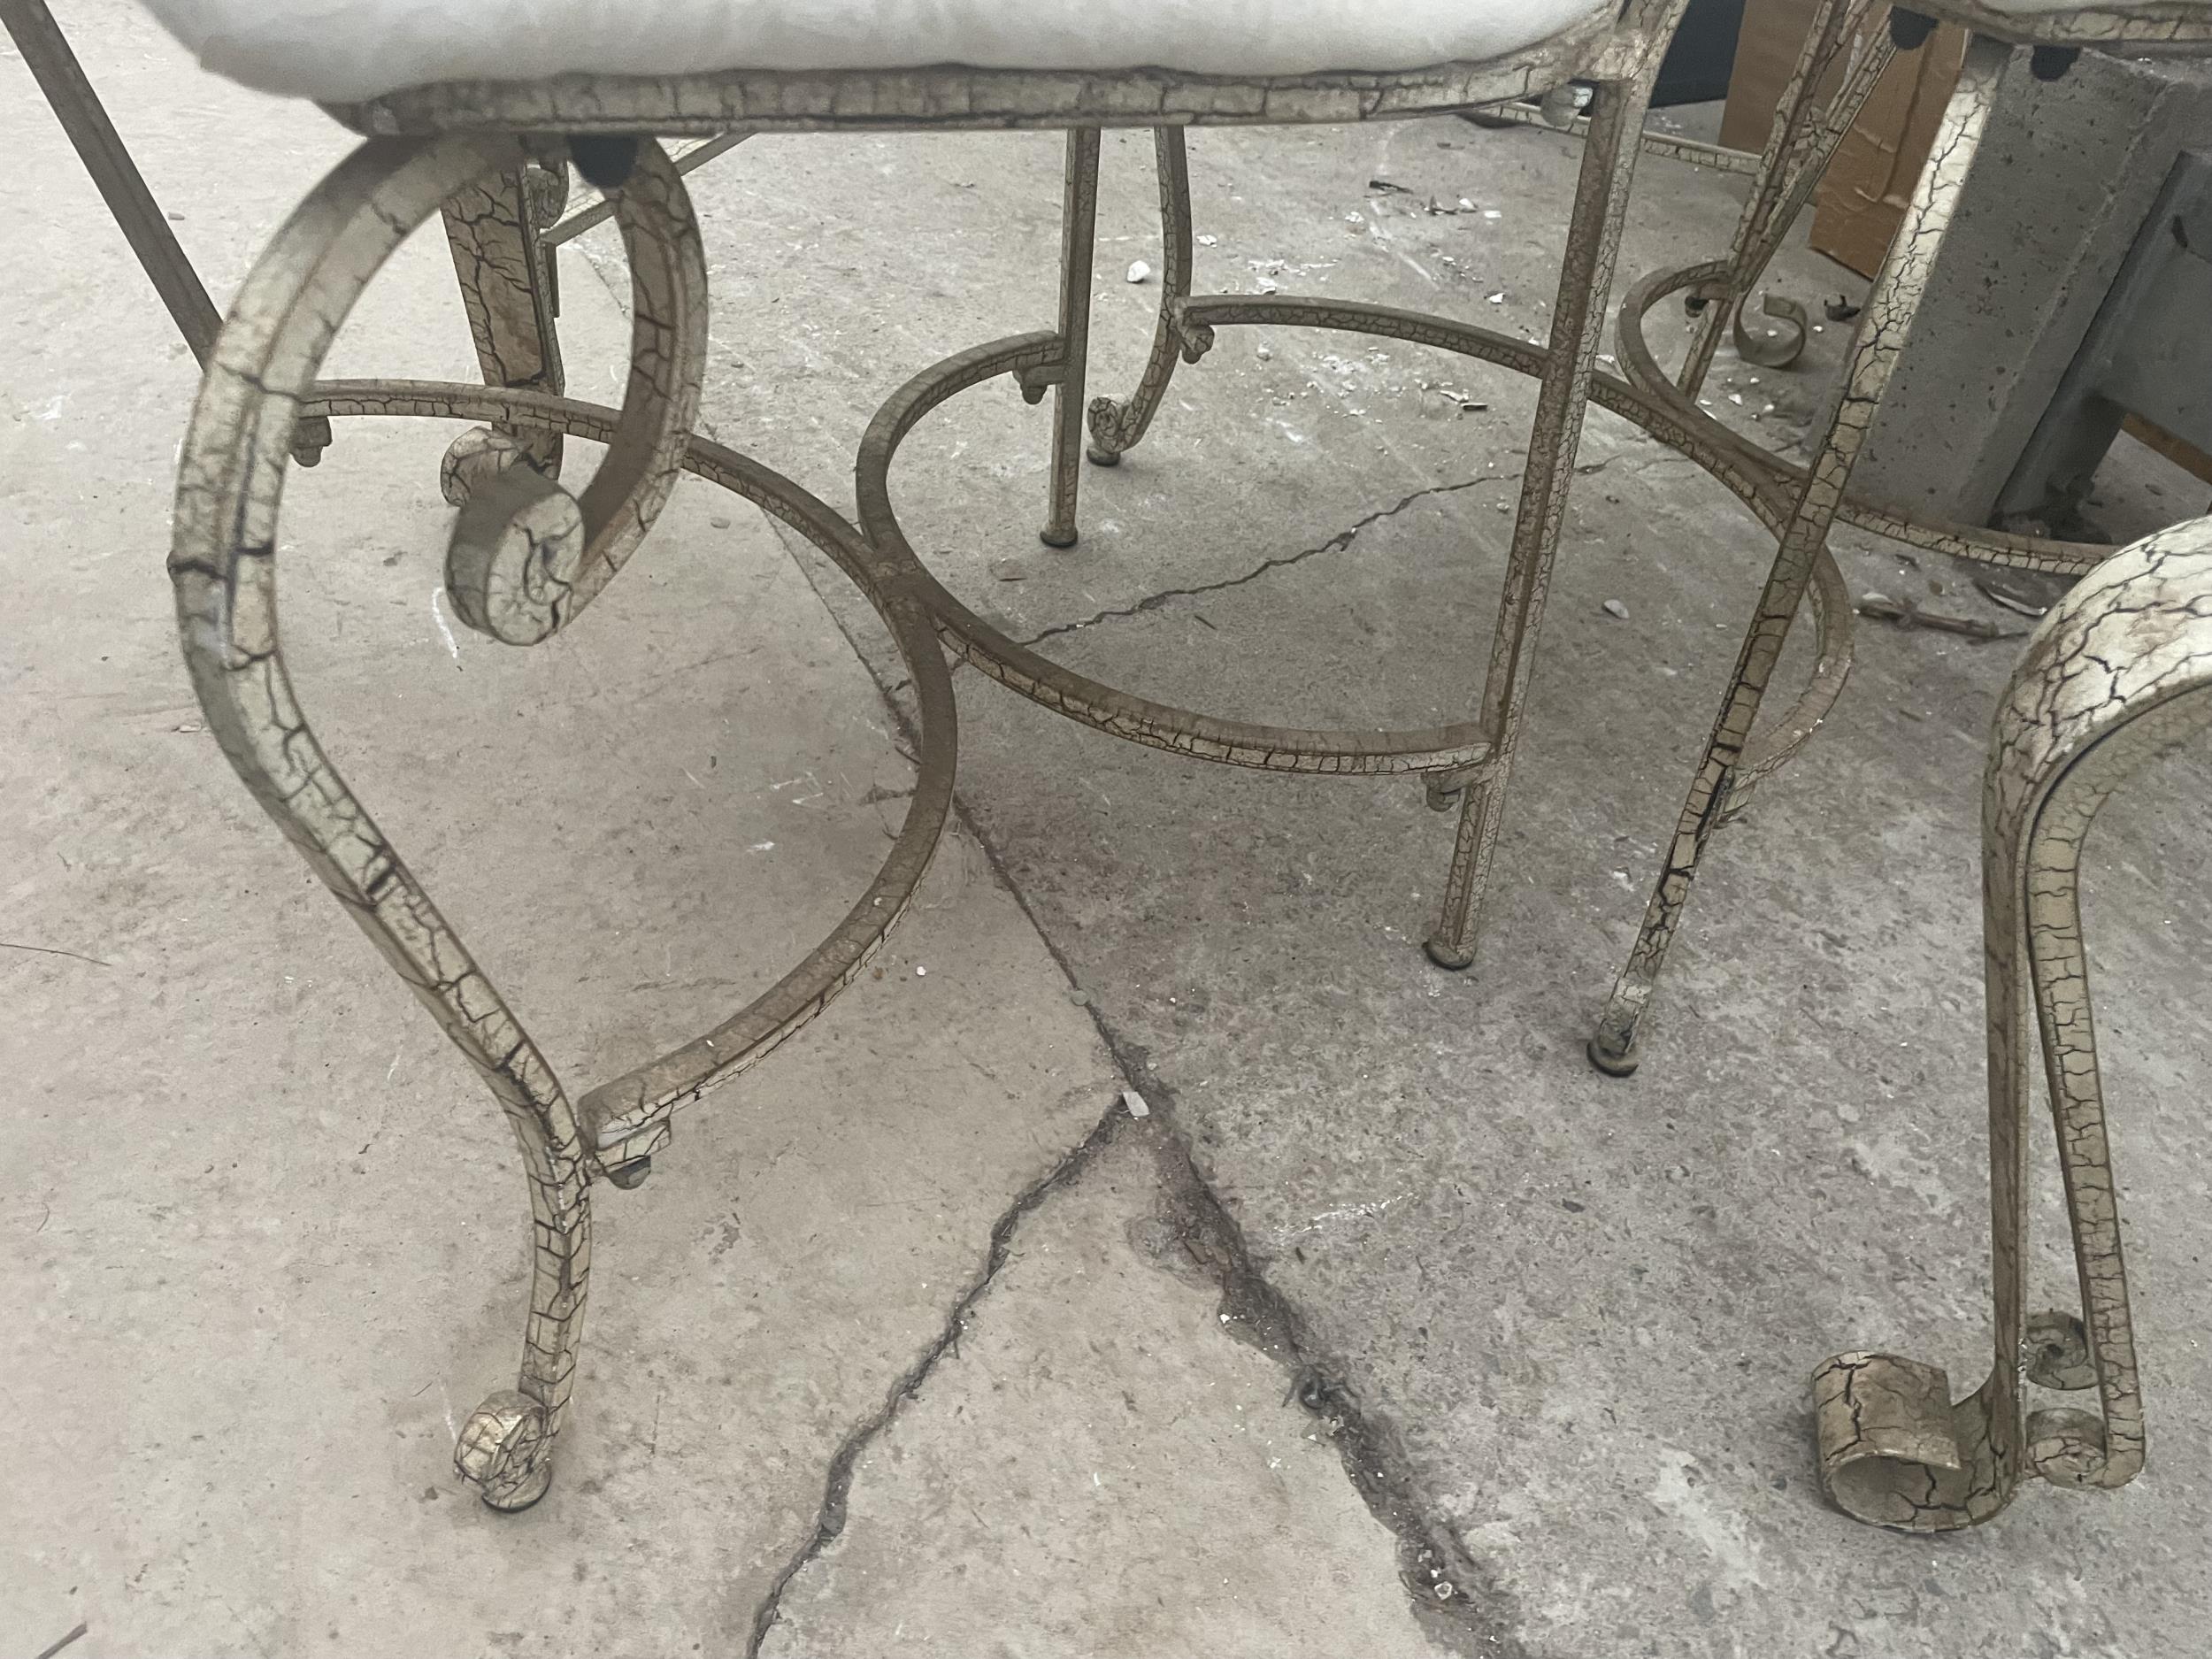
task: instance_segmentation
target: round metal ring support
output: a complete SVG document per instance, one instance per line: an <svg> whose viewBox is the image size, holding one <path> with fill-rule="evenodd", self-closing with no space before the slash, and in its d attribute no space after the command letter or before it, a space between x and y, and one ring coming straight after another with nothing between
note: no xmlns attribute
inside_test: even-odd
<svg viewBox="0 0 2212 1659"><path fill-rule="evenodd" d="M1227 720L1162 703L1101 684L1048 660L989 626L919 566L890 502L887 475L900 443L925 415L959 392L1001 375L1019 376L1057 365L1061 348L1056 335L1047 333L1016 336L955 355L912 378L878 411L864 437L856 465L856 489L863 530L871 542L890 549L921 569L922 595L955 650L995 680L1079 721L1148 746L1230 764L1280 772L1376 774L1471 768L1488 754L1488 739L1475 722L1394 732L1294 728Z"/></svg>
<svg viewBox="0 0 2212 1659"><path fill-rule="evenodd" d="M1004 374L1018 380L1056 366L1061 348L1056 334L1018 335L956 353L914 376L878 411L863 440L855 472L861 524L869 541L911 564L918 594L955 652L1000 684L1070 718L1143 745L1225 764L1271 771L1328 774L1467 774L1478 771L1491 750L1488 737L1478 723L1392 731L1297 728L1231 721L1142 698L1053 663L994 628L954 595L916 558L890 498L887 475L901 443L926 414L961 392ZM1194 297L1187 302L1186 325L1194 329L1245 324L1323 328L1399 340L1490 363L1535 379L1544 373L1547 349L1452 319L1364 303L1263 296ZM1715 421L1693 419L1628 382L1599 373L1592 378L1592 399L1693 461L1733 493L1771 531L1786 521L1790 503L1772 472ZM1756 781L1788 760L1816 728L1840 691L1849 664L1852 613L1834 562L1823 553L1810 596L1817 641L1814 670L1797 702L1768 731L1747 759L1732 810Z"/></svg>

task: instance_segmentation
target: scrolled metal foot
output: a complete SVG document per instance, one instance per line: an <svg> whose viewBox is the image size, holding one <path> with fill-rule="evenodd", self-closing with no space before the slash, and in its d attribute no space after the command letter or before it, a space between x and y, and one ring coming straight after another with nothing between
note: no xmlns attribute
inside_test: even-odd
<svg viewBox="0 0 2212 1659"><path fill-rule="evenodd" d="M511 1513L528 1509L545 1495L551 1483L553 1440L548 1432L545 1407L520 1392L504 1389L488 1397L467 1418L457 1442L454 1456L455 1471L494 1509Z"/></svg>
<svg viewBox="0 0 2212 1659"><path fill-rule="evenodd" d="M2132 1468L2116 1480L2113 1477L2114 1459L2106 1422L2095 1414L2070 1408L2037 1410L2028 1416L2025 1455L2029 1469L2052 1484L2083 1490L2116 1486L2133 1473Z"/></svg>
<svg viewBox="0 0 2212 1659"><path fill-rule="evenodd" d="M1813 1373L1819 1479L1824 1494L1844 1512L1869 1524L1916 1532L1954 1530L1983 1517L1969 1513L1968 1493L1973 1477L1971 1453L1961 1444L1958 1415L1977 1409L1978 1395L1954 1408L1945 1370L1892 1355L1851 1351L1831 1358Z"/></svg>
<svg viewBox="0 0 2212 1659"><path fill-rule="evenodd" d="M1163 401L1179 355L1183 362L1194 365L1214 343L1211 328L1191 326L1186 314L1193 275L1191 201L1184 134L1181 127L1162 127L1154 132L1162 222L1163 265L1160 304L1153 342L1136 389L1125 402L1103 396L1090 400L1087 418L1093 442L1087 453L1092 464L1104 467L1118 465L1121 455L1141 442Z"/></svg>
<svg viewBox="0 0 2212 1659"><path fill-rule="evenodd" d="M2124 549L2075 588L2036 631L1998 709L1984 784L1983 891L1992 1238L1993 1367L1979 1391L1950 1409L1948 1441L1942 1432L1945 1380L1940 1371L1882 1355L1842 1355L1815 1375L1823 1484L1845 1511L1883 1525L1924 1531L1979 1524L2001 1509L2026 1474L2073 1488L2119 1488L2144 1467L2146 1427L2079 902L2080 859L2094 818L2132 771L2165 748L2212 729L2212 518L2175 527ZM2050 1103L2083 1312L2027 1313L2027 1133L2039 1059ZM2094 1394L2095 1409L2024 1410L2025 1382Z"/></svg>
<svg viewBox="0 0 2212 1659"><path fill-rule="evenodd" d="M472 488L457 522L447 557L446 586L458 619L480 634L517 647L538 644L558 630L582 571L589 537L581 505L561 485L525 465L514 466Z"/></svg>
<svg viewBox="0 0 2212 1659"><path fill-rule="evenodd" d="M656 145L632 156L613 198L633 276L634 349L620 441L611 448L598 474L580 495L555 480L562 451L560 433L511 426L474 428L450 444L441 467L441 491L461 511L447 559L447 585L458 616L470 628L508 644L540 643L569 622L602 590L642 539L681 470L704 365L705 272L694 216L672 165Z"/></svg>
<svg viewBox="0 0 2212 1659"><path fill-rule="evenodd" d="M1175 265L1169 265L1168 288L1184 287L1184 292L1168 292L1159 303L1159 327L1153 337L1153 351L1135 393L1126 403L1117 398L1091 398L1091 465L1120 466L1124 454L1150 430L1179 357L1193 365L1215 349L1215 332L1205 324L1190 321L1190 276L1186 257L1183 274L1175 277ZM1184 236L1190 236L1190 204L1184 206Z"/></svg>

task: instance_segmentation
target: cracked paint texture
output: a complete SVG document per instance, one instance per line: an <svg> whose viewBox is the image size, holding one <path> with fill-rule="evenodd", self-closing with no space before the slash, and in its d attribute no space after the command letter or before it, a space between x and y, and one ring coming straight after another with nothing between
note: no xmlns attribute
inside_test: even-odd
<svg viewBox="0 0 2212 1659"><path fill-rule="evenodd" d="M995 680L1099 728L1172 751L1267 770L1440 775L1464 801L1432 956L1454 967L1470 962L1586 405L1593 396L1694 457L1775 523L1776 476L1639 390L1594 372L1648 86L1684 0L1633 0L1509 59L1391 75L1327 74L1238 82L1141 70L1110 75L938 69L821 75L749 73L433 87L334 112L374 138L326 180L257 267L220 341L182 461L173 570L188 659L211 726L239 773L482 1075L511 1120L529 1183L535 1253L520 1386L488 1399L461 1432L457 1464L496 1508L525 1508L544 1492L569 1400L589 1273L589 1181L641 1175L675 1109L743 1069L813 1017L856 972L910 898L950 801L952 698L933 626ZM286 672L276 632L275 525L288 445L325 414L404 412L489 422L450 451L443 481L462 510L447 571L457 616L493 639L530 644L572 623L643 540L680 471L695 471L757 501L819 545L859 584L899 638L926 713L922 785L882 875L828 941L775 987L714 1032L572 1102L532 1041L319 747ZM1430 343L1512 366L1541 382L1503 598L1478 719L1409 733L1312 732L1243 725L1156 704L1071 674L989 630L926 575L899 532L884 480L900 438L946 397L1002 373L1056 400L1049 535L1072 536L1085 421L1103 460L1141 439L1179 357L1196 362L1219 325L1241 320L1335 327ZM620 415L560 396L553 273L536 233L558 209L538 134L606 134L855 128L1070 128L1060 327L964 352L910 381L876 417L858 462L864 542L789 481L691 434L705 349L704 265L687 199L664 154L648 142L616 196L636 296L630 380ZM1548 346L1536 349L1444 319L1316 301L1193 298L1188 292L1189 201L1181 126L1370 120L1525 97L1578 77L1598 87ZM1778 528L1782 549L1639 949L1646 1000L1705 838L1759 772L1749 726L1807 585L1823 596L1826 534L1979 135L2002 48L1979 39L1859 337L1839 419ZM1154 127L1170 267L1153 353L1129 403L1084 400L1099 127ZM311 377L345 313L399 239L442 209L489 389L407 382L316 383ZM2140 1453L2116 1235L2108 1273L2085 1279L2085 1325L2043 1320L2045 1376L2097 1375L2105 1417L2042 1412L2027 1426L2032 1467L2084 1483L2124 1480ZM2201 4L2162 4L2032 17L1961 4L1939 8L2010 38L2194 50L2208 35ZM1989 1412L1959 1425L1954 1469L2006 1468L2022 1437ZM1849 1394L1892 1389L1899 1424L1940 1392L1870 1360L1848 1370ZM562 434L607 442L606 460L580 494L553 479ZM2093 1201L2102 1118L2085 1107L2063 1144ZM1755 248L1808 166L1800 143L1769 192ZM2065 956L2066 932L2030 891L2030 934ZM2094 1095L2093 1048L2076 1093Z"/></svg>
<svg viewBox="0 0 2212 1659"><path fill-rule="evenodd" d="M1809 467L1800 468L1740 437L1696 405L1723 325L1740 312L1894 50L1886 34L1865 35L1871 0L1823 0L1788 82L1728 259L1645 279L1622 305L1621 357L1629 380L1692 430L1701 451L1727 453L1736 465L1794 494L1776 556L1632 947L1587 1047L1597 1069L1624 1077L1638 1067L1637 1040L1713 832L1739 812L1759 779L1804 742L1840 690L1841 676L1822 673L1763 745L1752 732L1770 678L1809 585L1817 602L1833 576L1825 539L1837 518L1908 544L1998 565L2074 575L2096 569L2112 549L1929 520L1849 495L1849 480L1956 210L2015 42L2180 56L2212 56L2212 8L2197 0L2099 8L1988 6L1947 0L1914 9L1975 30L1930 155L1858 322L1842 396ZM1705 298L1682 369L1671 377L1661 370L1643 335L1645 317L1657 299L1678 290ZM1841 76L1827 99L1817 96L1824 81Z"/></svg>
<svg viewBox="0 0 2212 1659"><path fill-rule="evenodd" d="M565 386L556 321L559 308L554 252L540 242L541 233L557 218L568 188L565 165L558 173L527 164L472 183L443 205L442 217L472 339L486 383L561 393ZM558 475L561 447L559 434L510 433L504 434L526 445L532 465L549 476ZM459 506L462 498L449 487L448 497Z"/></svg>
<svg viewBox="0 0 2212 1659"><path fill-rule="evenodd" d="M1823 1483L1836 1503L1858 1518L1908 1531L1950 1530L1988 1520L2009 1502L2025 1474L2073 1487L2123 1486L2144 1466L2144 1419L2079 909L2080 856L2094 817L2129 775L2153 756L2212 724L2212 521L2201 518L2128 547L2078 586L2038 628L1997 711L1984 789L1983 854L1994 1344L1993 1371L1978 1391L1953 1405L1942 1370L1894 1356L1854 1351L1826 1362L1812 1379ZM2025 1314L2027 1138L2036 1034L2051 1105L2084 1311ZM2024 1384L2094 1394L2097 1410L2025 1408Z"/></svg>

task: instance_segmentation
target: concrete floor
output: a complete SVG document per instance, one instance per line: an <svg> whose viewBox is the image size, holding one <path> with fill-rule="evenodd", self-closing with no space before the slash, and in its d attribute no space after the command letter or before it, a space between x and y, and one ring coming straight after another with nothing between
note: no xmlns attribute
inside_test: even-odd
<svg viewBox="0 0 2212 1659"><path fill-rule="evenodd" d="M1867 1532L1823 1507L1811 1481L1805 1377L1831 1350L1891 1346L1976 1379L1985 1360L1976 823L1980 733L2010 649L1868 625L1840 713L1717 852L1632 1083L1588 1073L1579 1044L1622 953L1768 548L1718 488L1608 417L1592 419L1482 962L1448 977L1418 954L1449 838L1412 786L1251 776L1171 760L1071 726L963 672L963 819L892 949L820 1025L689 1118L647 1187L605 1194L578 1409L551 1497L522 1518L483 1512L449 1473L450 1425L512 1366L523 1291L521 1189L498 1115L219 762L178 664L160 559L192 368L19 65L0 61L12 231L0 320L0 756L12 1220L0 1225L0 1386L17 1446L0 1494L0 1621L27 1656L85 1624L69 1653L1144 1655L2162 1655L2193 1653L2212 1601L2207 1187L2184 1109L2208 1059L2193 970L2212 949L2205 757L2162 762L2108 811L2092 849L2089 900L2151 1420L2151 1468L2112 1495L2036 1488L1978 1535L1921 1541ZM833 571L747 509L691 484L586 626L526 654L442 626L435 461L449 430L356 422L287 498L287 646L331 748L573 1084L634 1064L757 992L821 934L873 866L906 785L885 642ZM1482 657L1531 397L1501 373L1346 338L1227 331L1121 469L1087 472L1082 545L1039 547L1045 419L1001 385L970 393L915 434L893 479L914 543L972 603L1117 684L1249 718L1424 724L1463 708ZM1059 151L1048 136L760 139L697 177L718 304L705 425L846 506L852 446L885 395L938 356L1051 318ZM1203 286L1348 294L1543 330L1574 149L1554 134L1439 123L1194 138ZM75 0L59 13L218 298L346 138L321 117L203 80L121 0ZM472 372L437 238L405 249L340 342L334 373ZM1094 381L1133 379L1156 303L1148 142L1108 138ZM1643 168L1623 271L1709 256L1733 219L1731 181L1656 160ZM623 338L618 257L595 234L565 264L571 388L609 396ZM1785 434L1813 410L1841 342L1826 328L1799 371L1720 366L1710 396ZM1953 568L1851 541L1846 580L2002 621ZM2134 465L2108 503L2117 524L2155 518L2175 480ZM2066 1305L2068 1262L2046 1194L2039 1297ZM1778 280L1807 301L1853 280L1799 250ZM1431 193L1502 215L1407 212Z"/></svg>

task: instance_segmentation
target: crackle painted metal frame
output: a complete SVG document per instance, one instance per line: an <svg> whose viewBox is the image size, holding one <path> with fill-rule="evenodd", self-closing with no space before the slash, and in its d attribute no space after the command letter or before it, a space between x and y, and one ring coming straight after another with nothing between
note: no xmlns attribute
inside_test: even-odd
<svg viewBox="0 0 2212 1659"><path fill-rule="evenodd" d="M2154 754L2212 727L2212 518L2166 531L2121 550L2080 583L2039 626L1997 711L1983 791L1983 873L1994 1350L1992 1371L1977 1390L1954 1404L1943 1369L1897 1356L1853 1351L1826 1361L1812 1378L1821 1482L1837 1505L1861 1520L1911 1532L1947 1531L1983 1523L2004 1509L2028 1474L2073 1488L2121 1486L2143 1467L2146 1432L2079 906L2080 859L2094 818L2127 778ZM2082 1311L2025 1314L2028 1164L2033 1050L2038 1035L2067 1200ZM2094 1391L2097 1409L2027 1409L2025 1385L2061 1391Z"/></svg>
<svg viewBox="0 0 2212 1659"><path fill-rule="evenodd" d="M1099 149L1094 127L1071 130L1066 162L1058 328L972 348L918 373L880 409L862 442L856 478L862 526L872 541L911 556L887 484L893 457L912 427L950 396L1003 374L1032 402L1056 399L1044 542L1063 549L1076 542L1081 458L1110 467L1147 434L1179 364L1200 363L1223 326L1248 323L1336 330L1404 341L1493 363L1538 380L1539 397L1488 666L1474 719L1413 729L1317 730L1234 721L1158 703L1078 673L1010 639L933 580L928 598L954 650L993 680L1063 714L1139 743L1223 764L1292 772L1419 775L1432 805L1459 816L1439 918L1425 944L1432 960L1454 970L1471 965L1585 408L1593 398L1700 463L1778 533L1788 507L1778 485L1724 430L1680 418L1678 409L1594 368L1649 87L1681 7L1662 0L1628 8L1620 32L1631 47L1600 55L1577 74L1594 88L1548 344L1537 346L1454 319L1352 302L1275 296L1194 296L1191 203L1183 124L1154 126L1163 231L1162 299L1152 346L1132 395L1086 398ZM1816 570L1816 666L1793 714L1755 764L1763 772L1786 761L1824 713L1847 667L1850 609L1824 550Z"/></svg>
<svg viewBox="0 0 2212 1659"><path fill-rule="evenodd" d="M214 348L181 456L172 568L186 658L211 730L242 779L479 1072L510 1119L526 1175L534 1240L530 1308L518 1386L488 1398L461 1430L456 1467L495 1509L521 1509L544 1494L573 1384L590 1264L590 1184L637 1185L679 1108L745 1070L818 1013L856 975L912 898L949 810L955 759L954 712L948 666L905 564L858 539L833 511L786 479L692 433L706 347L705 266L695 221L680 180L657 146L646 142L612 200L632 269L634 320L629 380L620 411L559 396L550 356L533 358L537 388L314 378L336 330L389 252L430 216L446 209L458 260L538 257L515 208L531 188L531 156L513 136L480 134L370 142L337 167L292 215L248 278ZM639 546L681 472L698 474L776 514L836 560L883 617L915 682L920 727L916 795L880 872L829 938L775 986L703 1037L572 1100L534 1042L323 751L293 690L277 627L277 521L289 449L303 419L405 414L484 422L496 437L449 456L446 483L463 503L447 559L447 581L461 618L489 637L526 646L572 624ZM603 442L606 455L589 484L572 494L544 471L562 434ZM472 315L488 369L518 374L522 318ZM517 265L511 281L475 284L476 292L525 292L529 273Z"/></svg>
<svg viewBox="0 0 2212 1659"><path fill-rule="evenodd" d="M2212 56L2212 8L2200 0L2121 12L2084 11L1997 17L1958 0L1938 0L1924 11L1971 27L1962 66L1929 157L1861 315L1848 356L1844 392L1808 466L1799 467L1733 434L1698 407L1697 397L1722 330L1740 311L1901 39L1924 38L1925 16L1893 12L1888 34L1868 40L1861 31L1877 0L1823 0L1787 88L1728 258L1652 276L1632 287L1622 306L1619 355L1633 386L1793 499L1767 578L1632 947L1586 1048L1591 1064L1610 1075L1629 1076L1639 1065L1638 1037L1712 833L1740 810L1763 772L1753 726L1801 603L1823 573L1827 534L1838 518L1915 546L1995 564L2078 576L2099 568L2114 549L1918 518L1850 495L1849 477L1909 330L1966 181L2016 42L2036 47L2036 73L2062 73L2071 51L2085 45L2175 56ZM1660 300L1678 291L1701 303L1683 368L1671 377L1660 367L1645 337L1644 318ZM1834 96L1823 103L1818 88L1838 69ZM1801 739L1795 710L1782 726Z"/></svg>
<svg viewBox="0 0 2212 1659"><path fill-rule="evenodd" d="M1643 111L1682 0L1634 0L1502 61L1391 74L1322 74L1247 82L1154 71L1082 76L947 68L833 75L726 74L657 83L615 79L429 88L333 111L365 133L544 127L598 133L636 122L660 131L720 134L723 143L753 132L864 127L1067 127L1068 139L1057 327L963 352L916 377L879 411L863 444L856 479L863 526L871 539L912 556L887 492L891 457L913 425L951 395L1003 373L1033 403L1054 395L1049 496L1041 539L1063 549L1075 544L1082 457L1110 466L1147 434L1179 361L1198 363L1221 326L1243 322L1331 328L1408 340L1503 365L1540 380L1539 403L1488 672L1475 718L1414 731L1317 730L1232 721L1161 704L1073 673L998 634L933 580L926 594L955 650L1002 684L1071 717L1148 745L1234 764L1295 772L1420 774L1433 805L1461 810L1440 918L1427 943L1432 958L1452 968L1470 966L1585 404L1593 396L1707 464L1770 523L1778 511L1766 490L1721 447L1680 442L1695 430L1594 369ZM1192 296L1191 213L1184 126L1373 119L1476 106L1564 88L1572 78L1593 85L1593 111L1548 349L1453 321L1353 303ZM1133 396L1086 398L1101 127L1152 125L1163 207L1163 301L1152 349ZM1849 641L1839 581L1820 585L1821 658L1797 724L1809 732L1840 682ZM1767 760L1778 765L1802 739L1793 734ZM517 283L506 308L521 315L529 297ZM481 261L464 283L486 280ZM488 351L488 378L503 371Z"/></svg>

